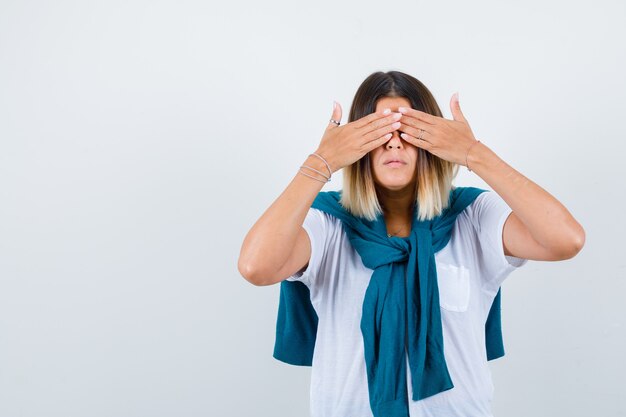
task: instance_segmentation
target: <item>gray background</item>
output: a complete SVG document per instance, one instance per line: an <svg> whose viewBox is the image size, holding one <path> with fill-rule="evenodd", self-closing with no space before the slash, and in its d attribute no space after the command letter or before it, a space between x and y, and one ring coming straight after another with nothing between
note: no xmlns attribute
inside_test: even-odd
<svg viewBox="0 0 626 417"><path fill-rule="evenodd" d="M530 262L505 282L503 313L507 357L491 363L496 389L494 409L496 416L626 416L622 375L626 374L625 281L623 195L624 126L626 5L621 1L429 2L243 2L217 5L206 1L1 1L0 15L0 416L308 416L310 369L285 365L272 358L279 286L255 287L240 277L236 266L243 237L256 220L283 190L311 151L316 150L336 99L344 106L344 123L356 88L371 71L396 69L414 75L432 90L446 117L450 119L449 98L456 91L475 135L507 162L558 198L586 228L586 246L576 258L562 262ZM479 177L462 167L456 185L488 187ZM341 189L340 171L324 190Z"/></svg>

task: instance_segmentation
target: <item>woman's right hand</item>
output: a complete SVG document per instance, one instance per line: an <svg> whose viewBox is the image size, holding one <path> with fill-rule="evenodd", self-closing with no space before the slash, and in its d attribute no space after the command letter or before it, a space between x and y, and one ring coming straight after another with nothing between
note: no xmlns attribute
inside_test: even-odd
<svg viewBox="0 0 626 417"><path fill-rule="evenodd" d="M337 126L334 122L329 122L316 153L323 157L329 164L333 173L357 161L369 152L388 141L391 137L393 131L397 130L400 126L401 113L392 113L388 108L382 111L375 112L342 126ZM336 103L331 119L341 122L342 110L340 104Z"/></svg>

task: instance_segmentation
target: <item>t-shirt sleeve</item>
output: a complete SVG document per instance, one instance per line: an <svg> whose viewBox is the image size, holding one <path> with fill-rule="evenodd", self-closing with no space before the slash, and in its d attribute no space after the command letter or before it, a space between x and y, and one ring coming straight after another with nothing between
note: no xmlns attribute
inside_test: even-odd
<svg viewBox="0 0 626 417"><path fill-rule="evenodd" d="M300 281L310 288L316 281L320 271L320 267L325 249L325 245L329 224L329 215L318 209L310 208L306 216L302 226L308 235L311 243L311 255L308 264L305 268L298 271L286 279L289 281Z"/></svg>
<svg viewBox="0 0 626 417"><path fill-rule="evenodd" d="M469 213L477 234L479 247L478 260L480 267L482 284L484 288L495 292L511 272L527 263L526 259L505 255L503 244L503 231L505 223L512 210L507 204L496 192L489 190L480 194L472 204Z"/></svg>

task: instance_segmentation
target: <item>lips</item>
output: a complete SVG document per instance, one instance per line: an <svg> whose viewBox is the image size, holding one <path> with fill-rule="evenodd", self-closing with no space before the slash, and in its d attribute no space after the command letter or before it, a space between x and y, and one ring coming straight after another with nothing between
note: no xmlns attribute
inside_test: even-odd
<svg viewBox="0 0 626 417"><path fill-rule="evenodd" d="M394 158L393 158L384 162L385 166L386 165L390 163L396 162L397 163L406 164L406 162L400 159Z"/></svg>

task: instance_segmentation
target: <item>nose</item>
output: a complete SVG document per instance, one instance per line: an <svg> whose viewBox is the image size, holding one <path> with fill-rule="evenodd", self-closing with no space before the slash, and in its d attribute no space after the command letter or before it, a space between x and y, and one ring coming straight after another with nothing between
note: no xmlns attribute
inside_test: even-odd
<svg viewBox="0 0 626 417"><path fill-rule="evenodd" d="M392 136L386 144L385 147L388 149L394 149L392 148L402 149L404 146L403 140L399 137L400 133L398 130L396 130L392 132Z"/></svg>

